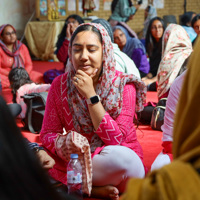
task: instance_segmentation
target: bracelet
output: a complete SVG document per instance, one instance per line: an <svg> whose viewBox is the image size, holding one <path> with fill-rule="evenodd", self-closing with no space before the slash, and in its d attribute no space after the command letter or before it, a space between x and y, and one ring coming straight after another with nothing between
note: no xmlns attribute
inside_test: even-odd
<svg viewBox="0 0 200 200"><path fill-rule="evenodd" d="M67 37L64 38L69 41L71 40Z"/></svg>

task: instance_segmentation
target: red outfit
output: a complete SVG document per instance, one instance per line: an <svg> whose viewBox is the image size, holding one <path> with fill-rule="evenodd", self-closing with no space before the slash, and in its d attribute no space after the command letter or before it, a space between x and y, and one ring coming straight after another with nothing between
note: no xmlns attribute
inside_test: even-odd
<svg viewBox="0 0 200 200"><path fill-rule="evenodd" d="M66 81L67 79L67 74L63 74L55 79L49 91L44 120L40 138L42 143L45 148L49 150L51 156L55 159L56 163L53 169L49 171L51 175L56 179L66 184L66 169L67 163L56 155L55 148L55 142L58 135L63 133L63 126L66 131L72 130L78 132L75 128L73 122L73 118L69 108L68 102L67 87ZM87 138L90 144L93 136L97 134L103 142L102 147L97 147L95 151L92 153L92 157L101 151L105 146L112 145L120 145L125 146L133 150L142 160L143 158L143 154L142 149L138 141L137 142L136 132L133 121L133 117L135 113L136 97L136 91L134 83L129 83L125 85L123 93L123 102L122 109L119 115L115 120L110 116L108 112L104 116L97 130L90 133L84 133L82 130L81 134ZM86 100L84 105L87 106Z"/></svg>
<svg viewBox="0 0 200 200"><path fill-rule="evenodd" d="M68 56L69 41L70 40L65 39L62 44L62 45L59 49L57 53L57 57L59 60L59 61L64 63L64 65L66 65Z"/></svg>
<svg viewBox="0 0 200 200"><path fill-rule="evenodd" d="M3 88L8 88L10 87L9 78L8 80L8 75L12 68L12 66L14 62L14 58L6 54L2 48L0 46L0 73L2 85ZM27 48L23 43L19 48L20 55L24 63L25 68L28 73L29 74L31 79L35 82L40 83L38 82L43 82L43 76L42 74L38 72L32 71L33 66L32 65L32 61L29 52Z"/></svg>

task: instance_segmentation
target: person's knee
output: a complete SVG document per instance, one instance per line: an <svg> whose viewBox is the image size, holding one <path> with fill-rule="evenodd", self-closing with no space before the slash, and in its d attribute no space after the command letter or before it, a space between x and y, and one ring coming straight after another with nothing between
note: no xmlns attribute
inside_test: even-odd
<svg viewBox="0 0 200 200"><path fill-rule="evenodd" d="M151 166L151 171L159 169L165 165L169 164L171 162L169 156L166 154L161 154L163 153L159 154Z"/></svg>

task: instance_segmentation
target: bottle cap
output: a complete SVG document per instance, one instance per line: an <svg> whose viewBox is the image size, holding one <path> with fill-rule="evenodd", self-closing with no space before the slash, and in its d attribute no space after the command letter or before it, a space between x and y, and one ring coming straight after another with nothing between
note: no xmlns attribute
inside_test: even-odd
<svg viewBox="0 0 200 200"><path fill-rule="evenodd" d="M72 154L71 153L70 158L78 158L78 154Z"/></svg>

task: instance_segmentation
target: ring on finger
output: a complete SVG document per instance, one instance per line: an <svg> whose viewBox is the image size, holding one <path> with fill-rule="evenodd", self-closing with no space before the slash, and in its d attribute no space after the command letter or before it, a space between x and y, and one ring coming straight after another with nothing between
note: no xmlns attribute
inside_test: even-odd
<svg viewBox="0 0 200 200"><path fill-rule="evenodd" d="M79 78L77 76L75 81L78 82Z"/></svg>

